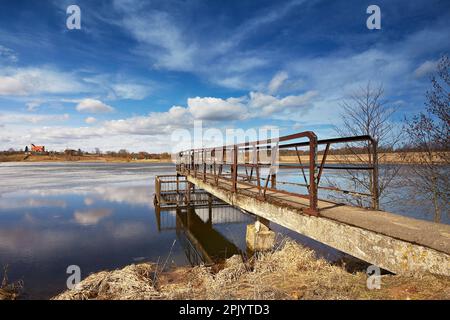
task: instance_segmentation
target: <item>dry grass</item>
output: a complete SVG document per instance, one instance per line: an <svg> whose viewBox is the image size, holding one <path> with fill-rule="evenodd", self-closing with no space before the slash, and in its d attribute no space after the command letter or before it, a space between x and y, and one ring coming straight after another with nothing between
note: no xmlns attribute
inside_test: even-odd
<svg viewBox="0 0 450 320"><path fill-rule="evenodd" d="M127 300L150 299L156 299L161 295L155 288L152 281L153 265L149 264L140 264L138 265L131 265L119 270L109 272L104 271L91 275L77 285L74 289L67 291L54 298L58 300L85 300L89 299L110 300L120 299Z"/></svg>
<svg viewBox="0 0 450 320"><path fill-rule="evenodd" d="M367 276L363 273L349 273L343 267L332 265L324 260L316 258L313 251L305 248L292 241L284 241L281 246L272 252L262 254L244 263L239 255L227 260L224 264L211 267L200 266L189 268L178 268L169 272L164 272L155 277L155 266L150 264L131 265L123 269L110 272L101 272L90 276L80 283L76 289L58 295L55 299L450 299L450 278L425 275L418 277L395 276L391 275L383 276L380 290L369 290L366 286Z"/></svg>
<svg viewBox="0 0 450 320"><path fill-rule="evenodd" d="M13 283L9 283L8 280L7 272L8 266L5 266L4 268L2 281L0 283L0 300L15 300L19 297L23 287L23 285L22 281L18 281Z"/></svg>
<svg viewBox="0 0 450 320"><path fill-rule="evenodd" d="M418 152L395 152L391 153L380 153L378 156L380 164L409 164L420 163L423 156ZM351 154L345 155L334 155L332 154L327 156L327 164L343 164L347 163L362 164L367 164L369 159L367 154L363 154L355 155ZM298 156L280 156L280 163L298 163ZM432 159L437 162L442 162L444 165L443 157L435 153ZM309 155L301 155L300 158L303 163L309 163ZM317 161L319 164L322 160L323 155L321 153L318 157ZM445 154L449 154L447 151Z"/></svg>
<svg viewBox="0 0 450 320"><path fill-rule="evenodd" d="M23 154L13 154L11 155L0 155L0 162L96 162L105 163L103 162L114 163L134 162L143 163L167 163L171 162L171 159L157 159L137 160L133 160L129 158L125 158L115 157L104 155L99 156L95 155L88 155L78 156L64 155L60 154L56 155L52 154L48 155L31 155L27 157Z"/></svg>

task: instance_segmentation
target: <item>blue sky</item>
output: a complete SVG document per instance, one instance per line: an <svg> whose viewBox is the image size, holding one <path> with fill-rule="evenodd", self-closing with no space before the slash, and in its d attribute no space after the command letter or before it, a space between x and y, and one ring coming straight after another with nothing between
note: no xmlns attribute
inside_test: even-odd
<svg viewBox="0 0 450 320"><path fill-rule="evenodd" d="M32 143L45 145L50 149L61 150L71 148L114 150L124 148L134 151L172 151L172 133L176 130L192 130L194 121L202 121L203 128L243 128L278 127L282 134L313 129L321 138L334 136L333 125L339 125L339 102L369 81L383 85L387 102L399 109L392 121L399 126L403 118L423 110L424 94L429 87L429 77L441 55L448 53L450 46L450 1L260 1L196 1L140 1L136 0L112 1L32 1L17 0L0 2L0 149L21 148ZM81 30L68 30L66 26L66 8L73 3L81 8ZM366 28L367 6L377 4L381 10L381 30L370 30Z"/></svg>

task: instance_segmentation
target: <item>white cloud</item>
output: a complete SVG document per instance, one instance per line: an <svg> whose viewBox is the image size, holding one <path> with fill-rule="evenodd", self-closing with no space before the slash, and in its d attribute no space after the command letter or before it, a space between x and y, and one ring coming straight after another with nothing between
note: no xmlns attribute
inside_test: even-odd
<svg viewBox="0 0 450 320"><path fill-rule="evenodd" d="M0 115L0 122L7 124L15 124L26 123L35 124L42 123L59 122L68 120L70 118L69 114L40 115L32 114L10 113L4 113Z"/></svg>
<svg viewBox="0 0 450 320"><path fill-rule="evenodd" d="M230 62L228 59L229 63L229 65L227 68L227 72L234 73L242 73L260 67L267 65L268 61L265 59L260 57L250 56L238 56Z"/></svg>
<svg viewBox="0 0 450 320"><path fill-rule="evenodd" d="M28 137L39 137L40 140L47 144L55 144L59 145L66 146L68 141L77 140L85 140L102 137L105 137L111 134L102 127L97 128L95 127L74 127L52 126L47 126L43 127L35 128L29 130Z"/></svg>
<svg viewBox="0 0 450 320"><path fill-rule="evenodd" d="M96 99L87 98L80 101L76 107L76 110L83 113L104 113L113 112L114 108Z"/></svg>
<svg viewBox="0 0 450 320"><path fill-rule="evenodd" d="M96 118L92 117L88 117L85 119L85 123L90 124L92 124L96 122L97 120Z"/></svg>
<svg viewBox="0 0 450 320"><path fill-rule="evenodd" d="M82 211L77 211L74 213L74 217L77 223L81 224L82 225L94 225L98 223L103 219L111 215L112 214L112 210L108 209L93 209L95 210L91 210L80 212Z"/></svg>
<svg viewBox="0 0 450 320"><path fill-rule="evenodd" d="M236 75L228 76L230 75L225 75L219 71L217 78L210 79L215 83L221 86L228 88L240 90L246 89L253 90L262 90L265 88L265 84L254 80L249 77L245 75Z"/></svg>
<svg viewBox="0 0 450 320"><path fill-rule="evenodd" d="M256 116L267 116L271 115L275 113L284 113L294 109L301 111L297 108L303 108L309 104L310 104L312 99L317 95L317 91L309 91L301 95L292 95L281 98L259 92L251 92L250 95L249 107L254 110Z"/></svg>
<svg viewBox="0 0 450 320"><path fill-rule="evenodd" d="M139 79L134 79L132 75L126 75L118 74L114 75L104 74L99 75L94 75L82 78L86 83L93 84L97 92L110 100L121 99L141 100L148 96L157 85L151 81Z"/></svg>
<svg viewBox="0 0 450 320"><path fill-rule="evenodd" d="M0 198L0 209L16 209L31 208L52 207L65 208L68 206L64 200L54 200L34 198L25 199L5 198Z"/></svg>
<svg viewBox="0 0 450 320"><path fill-rule="evenodd" d="M17 146L25 143L34 137L39 137L40 143L54 149L68 147L85 149L99 147L103 150L116 150L120 148L132 149L136 151L150 149L164 151L171 150L171 142L167 140L168 136L178 129L192 129L195 120L214 121L226 121L241 120L270 116L277 117L282 115L292 120L292 115L286 113L293 112L297 116L306 112L311 101L317 93L313 91L309 91L303 94L278 97L259 92L252 92L247 96L236 98L196 97L187 99L187 107L174 106L165 112L154 112L147 115L107 121L98 126L92 125L96 122L94 117L85 117L85 122L93 126L80 127L56 126L49 125L51 121L62 120L69 117L65 115L49 116L24 114L16 115L2 115L0 119L10 127L7 133L4 129L0 135L2 146L7 146L12 142ZM103 103L97 100L87 99L78 102L78 109L84 111L98 111L98 106L104 110ZM25 122L37 124L44 123L46 127L28 127L23 124Z"/></svg>
<svg viewBox="0 0 450 320"><path fill-rule="evenodd" d="M288 75L286 72L282 71L278 73L273 77L268 86L268 90L270 94L272 94L276 93L283 83L284 81L288 79Z"/></svg>
<svg viewBox="0 0 450 320"><path fill-rule="evenodd" d="M181 29L177 27L176 23L168 13L154 10L146 11L145 13L137 12L129 6L116 1L116 7L120 9L125 15L123 21L123 25L141 45L145 46L144 50L155 62L155 66L171 70L175 70L188 71L193 69L194 63L194 57L197 53L197 49L195 43L187 40Z"/></svg>
<svg viewBox="0 0 450 320"><path fill-rule="evenodd" d="M149 135L153 135L165 133L169 133L176 128L185 128L192 124L192 118L186 108L178 106L173 106L166 112L152 113L147 116L132 117L132 118L109 121L105 123L105 127L108 132L126 134Z"/></svg>
<svg viewBox="0 0 450 320"><path fill-rule="evenodd" d="M230 120L243 119L246 114L246 109L242 102L243 102L243 98L229 98L225 100L223 99L211 97L196 97L194 98L189 98L187 102L189 111L196 119L207 120Z"/></svg>
<svg viewBox="0 0 450 320"><path fill-rule="evenodd" d="M267 66L273 57L269 52L265 58L263 53L243 50L238 46L246 39L253 37L259 29L265 27L291 13L293 8L303 4L304 0L293 0L282 4L278 4L266 9L251 13L249 18L242 23L230 29L224 30L220 23L207 26L197 24L191 19L185 19L188 14L197 10L195 2L184 4L183 12L176 10L165 12L163 8L156 10L138 1L121 1L117 0L113 2L115 8L122 16L120 26L125 28L138 43L138 47L132 51L149 58L152 62L154 67L170 70L192 72L220 85L233 88L237 87L237 77L242 77L247 73ZM246 81L240 88L256 90L252 85L254 81ZM203 37L203 30L206 27L217 36L211 37Z"/></svg>
<svg viewBox="0 0 450 320"><path fill-rule="evenodd" d="M30 90L27 90L27 87L25 83L18 79L13 77L4 77L0 76L0 95L26 95L28 94Z"/></svg>
<svg viewBox="0 0 450 320"><path fill-rule="evenodd" d="M27 109L27 111L32 112L36 111L36 110L40 105L41 107L42 101L36 100L33 101L31 101L26 103Z"/></svg>
<svg viewBox="0 0 450 320"><path fill-rule="evenodd" d="M236 47L244 40L256 34L259 29L276 21L281 19L291 12L297 6L301 5L306 1L300 0L293 0L281 4L277 3L276 8L272 7L267 9L265 12L254 15L241 24L236 26L236 29L229 33L232 34L217 45L222 53L226 53L232 51L232 49Z"/></svg>
<svg viewBox="0 0 450 320"><path fill-rule="evenodd" d="M151 90L148 86L141 85L139 84L123 83L113 84L112 88L114 92L114 95L118 98L124 99L141 100L148 96L150 94Z"/></svg>
<svg viewBox="0 0 450 320"><path fill-rule="evenodd" d="M92 206L95 202L95 200L89 197L86 197L84 200L84 204L87 206Z"/></svg>
<svg viewBox="0 0 450 320"><path fill-rule="evenodd" d="M437 67L438 61L433 61L427 60L418 67L414 72L415 77L420 78L431 73L435 71Z"/></svg>
<svg viewBox="0 0 450 320"><path fill-rule="evenodd" d="M17 69L9 68L5 68L0 71L0 96L26 96L36 94L48 93L53 94L81 92L85 90L85 89L81 83L77 81L73 75L44 67L45 68L21 68Z"/></svg>
<svg viewBox="0 0 450 320"><path fill-rule="evenodd" d="M6 62L10 62L14 63L18 61L18 57L15 51L2 45L0 45L0 58L1 60L5 60Z"/></svg>

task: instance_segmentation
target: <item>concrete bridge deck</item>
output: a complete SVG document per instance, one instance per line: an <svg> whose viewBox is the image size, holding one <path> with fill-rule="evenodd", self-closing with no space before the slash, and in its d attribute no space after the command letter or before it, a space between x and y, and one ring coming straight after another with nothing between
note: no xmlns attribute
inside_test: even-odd
<svg viewBox="0 0 450 320"><path fill-rule="evenodd" d="M197 177L190 175L184 170L177 173L185 176L188 181L197 187L230 204L316 240L368 262L395 273L405 273L428 272L450 276L450 226L410 218L386 212L349 206L321 200L318 201L319 216L304 214L309 205L308 198L299 194L288 194L271 189L267 191L264 199L258 196L260 192L257 187L244 182L237 182L237 190L233 190L232 180L221 178L217 181L214 175L206 173Z"/></svg>

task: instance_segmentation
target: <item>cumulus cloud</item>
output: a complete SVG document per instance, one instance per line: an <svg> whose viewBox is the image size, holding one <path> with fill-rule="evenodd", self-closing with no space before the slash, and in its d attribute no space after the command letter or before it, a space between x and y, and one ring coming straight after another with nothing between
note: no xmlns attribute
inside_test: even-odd
<svg viewBox="0 0 450 320"><path fill-rule="evenodd" d="M96 99L87 98L80 101L76 107L76 110L83 113L104 113L113 112L114 108Z"/></svg>
<svg viewBox="0 0 450 320"><path fill-rule="evenodd" d="M194 98L189 98L187 102L189 111L196 119L207 120L230 120L243 119L246 115L246 109L243 103L243 98L233 98L223 99L211 97L196 97Z"/></svg>
<svg viewBox="0 0 450 320"><path fill-rule="evenodd" d="M284 115L289 118L293 117L286 114L293 111L297 115L305 113L317 93L313 90L299 95L275 96L255 91L239 98L196 97L187 99L187 106L172 106L167 112L153 112L146 115L106 121L98 126L93 125L97 119L90 116L83 120L92 126L71 127L46 125L52 121L68 119L68 115L54 115L4 114L0 116L0 120L8 125L16 125L7 132L1 132L0 137L5 144L15 140L25 143L33 137L38 136L44 145L56 147L66 147L71 144L75 149L82 145L84 149L101 146L102 150L108 147L112 149L136 147L138 151L144 149L142 145L151 142L152 147L167 150L170 146L170 142L163 139L178 129L192 129L195 120L212 121L230 121ZM77 110L81 112L95 112L111 110L100 101L92 99L78 100ZM45 123L46 127L24 127L23 122L38 124Z"/></svg>
<svg viewBox="0 0 450 320"><path fill-rule="evenodd" d="M259 92L251 92L250 95L249 107L252 111L255 116L267 116L271 115L275 113L280 113L289 111L295 108L302 108L311 103L312 99L317 95L317 91L309 91L305 93L300 95L291 95L281 98Z"/></svg>
<svg viewBox="0 0 450 320"><path fill-rule="evenodd" d="M158 134L171 132L174 128L183 128L190 125L192 122L192 118L186 108L178 106L173 106L166 112L152 113L147 116L132 117L127 119L113 120L105 123L105 127L108 132L131 134L144 135Z"/></svg>

